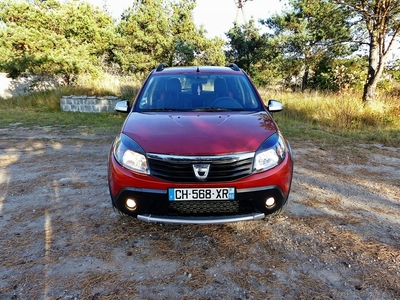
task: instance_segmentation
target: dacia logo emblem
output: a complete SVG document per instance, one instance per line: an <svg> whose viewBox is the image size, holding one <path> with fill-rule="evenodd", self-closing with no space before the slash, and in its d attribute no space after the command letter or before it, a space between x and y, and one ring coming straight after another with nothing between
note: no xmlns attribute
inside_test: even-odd
<svg viewBox="0 0 400 300"><path fill-rule="evenodd" d="M209 175L210 164L194 164L192 165L194 172L194 173L197 179L199 180L203 180L207 179L208 173Z"/></svg>

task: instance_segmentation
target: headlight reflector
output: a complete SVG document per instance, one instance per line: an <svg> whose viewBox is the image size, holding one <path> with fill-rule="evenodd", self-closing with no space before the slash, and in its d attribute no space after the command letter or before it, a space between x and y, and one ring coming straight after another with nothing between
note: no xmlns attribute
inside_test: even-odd
<svg viewBox="0 0 400 300"><path fill-rule="evenodd" d="M147 159L143 150L137 143L127 136L121 133L116 139L114 143L114 151L113 151L115 159L124 167L137 172L148 174L150 173L149 171Z"/></svg>
<svg viewBox="0 0 400 300"><path fill-rule="evenodd" d="M133 170L146 171L147 169L147 161L144 155L130 150L126 150L128 151L125 151L122 157L122 164L127 167Z"/></svg>
<svg viewBox="0 0 400 300"><path fill-rule="evenodd" d="M286 153L286 148L285 143L282 136L278 132L264 141L260 148L256 152L254 160L254 171L256 172L265 171L270 169L278 165L282 162L285 157Z"/></svg>
<svg viewBox="0 0 400 300"><path fill-rule="evenodd" d="M279 163L279 158L275 150L273 149L269 149L269 150L261 152L255 156L255 160L254 169L257 171L266 170L271 168L275 166Z"/></svg>

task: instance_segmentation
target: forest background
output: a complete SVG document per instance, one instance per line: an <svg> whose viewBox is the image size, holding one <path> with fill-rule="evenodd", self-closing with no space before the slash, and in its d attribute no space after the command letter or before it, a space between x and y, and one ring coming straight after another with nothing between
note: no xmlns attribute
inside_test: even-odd
<svg viewBox="0 0 400 300"><path fill-rule="evenodd" d="M163 61L170 66L197 65L224 65L232 61L246 71L259 87L276 87L300 91L314 90L346 93L357 91L361 94L360 101L371 103L381 93L399 96L400 59L391 57L393 51L399 52L398 42L400 31L400 0L363 1L359 0L289 0L282 12L260 20L250 19L247 23L240 25L236 23L226 34L226 40L216 37L207 39L204 27L194 25L193 12L197 0L132 0L132 6L122 12L121 18L116 20L104 9L97 8L85 1L29 0L2 0L0 4L0 72L6 72L12 79L29 74L47 79L52 77L61 85L72 86L82 84L82 80L103 78L107 74L128 77L130 82L141 82L153 68Z"/></svg>

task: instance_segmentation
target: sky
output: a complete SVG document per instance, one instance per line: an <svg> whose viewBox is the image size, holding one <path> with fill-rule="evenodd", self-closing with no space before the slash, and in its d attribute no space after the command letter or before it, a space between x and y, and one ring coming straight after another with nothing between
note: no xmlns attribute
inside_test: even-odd
<svg viewBox="0 0 400 300"><path fill-rule="evenodd" d="M203 25L207 31L207 37L212 38L216 36L225 39L225 33L229 31L235 21L241 24L253 17L255 20L267 18L273 14L281 12L283 5L279 0L241 0L244 4L243 8L244 16L241 10L238 9L236 3L238 0L197 0L197 5L194 11L194 21L197 26ZM107 9L115 19L119 19L120 16L123 10L131 6L133 2L132 0L84 0L90 3L101 8L106 5Z"/></svg>

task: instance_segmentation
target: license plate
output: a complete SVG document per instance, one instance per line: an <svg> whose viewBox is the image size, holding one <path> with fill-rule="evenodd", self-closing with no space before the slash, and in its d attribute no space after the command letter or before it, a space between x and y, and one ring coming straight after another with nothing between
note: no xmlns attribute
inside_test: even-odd
<svg viewBox="0 0 400 300"><path fill-rule="evenodd" d="M197 200L234 200L235 196L235 188L204 188L200 189L190 188L168 188L169 201L174 201Z"/></svg>

